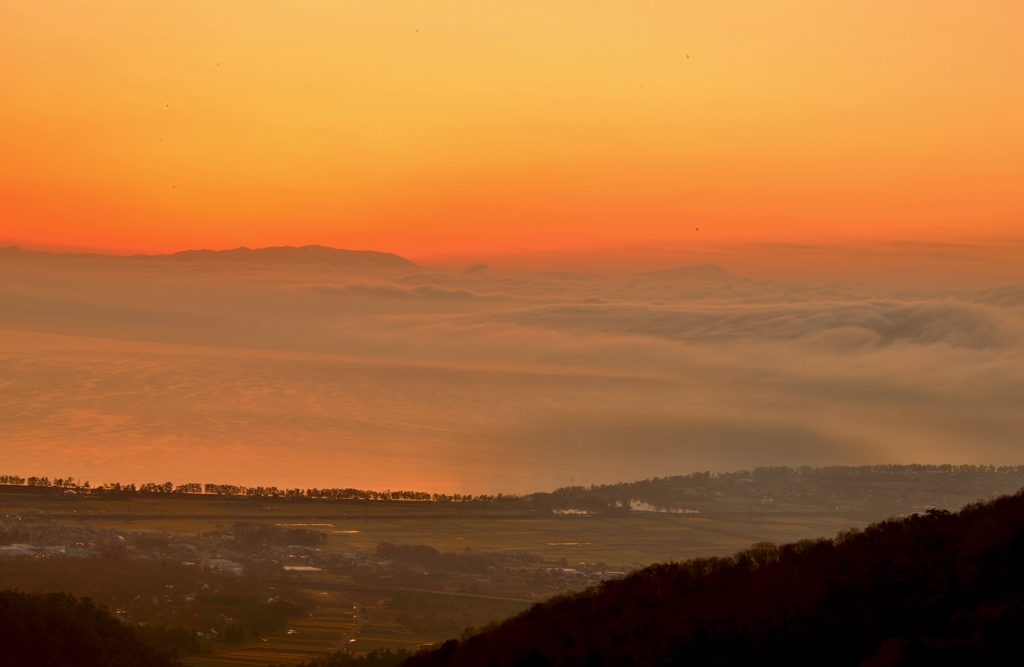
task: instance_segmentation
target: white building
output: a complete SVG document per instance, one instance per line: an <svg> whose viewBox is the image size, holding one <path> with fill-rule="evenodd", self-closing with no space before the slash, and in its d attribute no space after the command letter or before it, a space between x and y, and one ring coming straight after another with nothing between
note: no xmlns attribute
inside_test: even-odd
<svg viewBox="0 0 1024 667"><path fill-rule="evenodd" d="M241 564L230 561L226 559L212 558L207 561L206 565L211 569L239 576L244 575L244 568Z"/></svg>

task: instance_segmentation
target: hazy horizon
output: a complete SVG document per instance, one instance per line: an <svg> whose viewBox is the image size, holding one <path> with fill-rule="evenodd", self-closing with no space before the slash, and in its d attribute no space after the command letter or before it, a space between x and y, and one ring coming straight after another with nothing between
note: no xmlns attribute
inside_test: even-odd
<svg viewBox="0 0 1024 667"><path fill-rule="evenodd" d="M762 242L693 244L669 240L598 246L493 249L486 251L434 251L403 253L384 247L352 247L347 250L395 254L425 268L454 273L483 263L494 273L517 275L548 271L591 274L609 277L619 277L691 265L713 264L723 266L739 276L820 283L841 282L897 287L971 288L998 287L1024 283L1024 237L976 238L950 242L907 239L886 241L833 243L824 245ZM242 248L290 248L307 246L334 247L323 243L296 243L265 246L249 243L226 243L215 246L189 246L113 248L102 245L73 245L0 236L0 249L17 248L28 253L47 253L57 255L98 255L112 258L161 257L190 252L219 252Z"/></svg>

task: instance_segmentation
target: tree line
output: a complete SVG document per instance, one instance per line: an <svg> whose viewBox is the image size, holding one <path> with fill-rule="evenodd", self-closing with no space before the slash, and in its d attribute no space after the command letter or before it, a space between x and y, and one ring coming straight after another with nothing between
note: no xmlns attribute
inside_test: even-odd
<svg viewBox="0 0 1024 667"><path fill-rule="evenodd" d="M210 495L299 499L443 502L463 503L468 502L499 502L505 498L513 499L521 496L426 493L418 491L398 490L379 491L350 488L281 488L274 486L245 486L229 484L201 483L189 483L175 484L171 482L142 484L111 482L92 487L89 481L80 482L71 477L65 478L32 477L25 478L17 475L0 475L0 485L59 488L101 495L106 492L123 495L144 494L205 494Z"/></svg>
<svg viewBox="0 0 1024 667"><path fill-rule="evenodd" d="M170 482L140 484L111 482L92 487L88 481L81 482L73 478L23 477L16 475L0 475L0 485L50 487L101 495L107 493L122 495L149 494L200 494L260 498L379 501L402 501L448 503L523 504L536 508L572 507L597 511L629 509L632 500L646 502L659 508L678 507L708 497L711 487L735 487L739 482L756 481L803 480L820 482L850 480L872 481L933 475L961 479L1001 476L1024 479L1024 466L933 465L915 464L904 465L884 464L857 466L798 467L774 466L720 473L710 471L612 484L561 487L553 491L528 494L448 494L406 490L382 491L348 488L281 488L274 486L249 486L196 482L177 484Z"/></svg>

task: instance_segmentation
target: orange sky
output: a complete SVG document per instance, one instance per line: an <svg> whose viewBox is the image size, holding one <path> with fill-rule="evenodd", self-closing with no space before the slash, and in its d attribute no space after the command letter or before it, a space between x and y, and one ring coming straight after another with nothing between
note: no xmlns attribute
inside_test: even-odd
<svg viewBox="0 0 1024 667"><path fill-rule="evenodd" d="M344 3L323 1L171 2L3 0L0 11L0 241L146 252L306 243L396 251L412 258L631 246L641 255L664 243L681 248L769 243L853 246L881 242L997 243L1020 238L1024 214L1024 4L1017 2L649 2L481 1Z"/></svg>

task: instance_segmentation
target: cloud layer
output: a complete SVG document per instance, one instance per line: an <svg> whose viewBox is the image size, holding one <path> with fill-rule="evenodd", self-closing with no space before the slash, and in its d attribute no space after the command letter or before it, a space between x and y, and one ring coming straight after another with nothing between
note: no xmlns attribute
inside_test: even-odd
<svg viewBox="0 0 1024 667"><path fill-rule="evenodd" d="M11 473L76 475L97 481L161 479L474 491L530 491L567 483L607 482L708 469L733 469L758 465L887 462L1021 463L1024 444L1019 396L1024 395L1024 288L929 290L762 281L714 273L641 275L620 279L553 273L503 275L484 270L449 274L420 269L242 264L218 267L60 257L0 263L0 442Z"/></svg>

